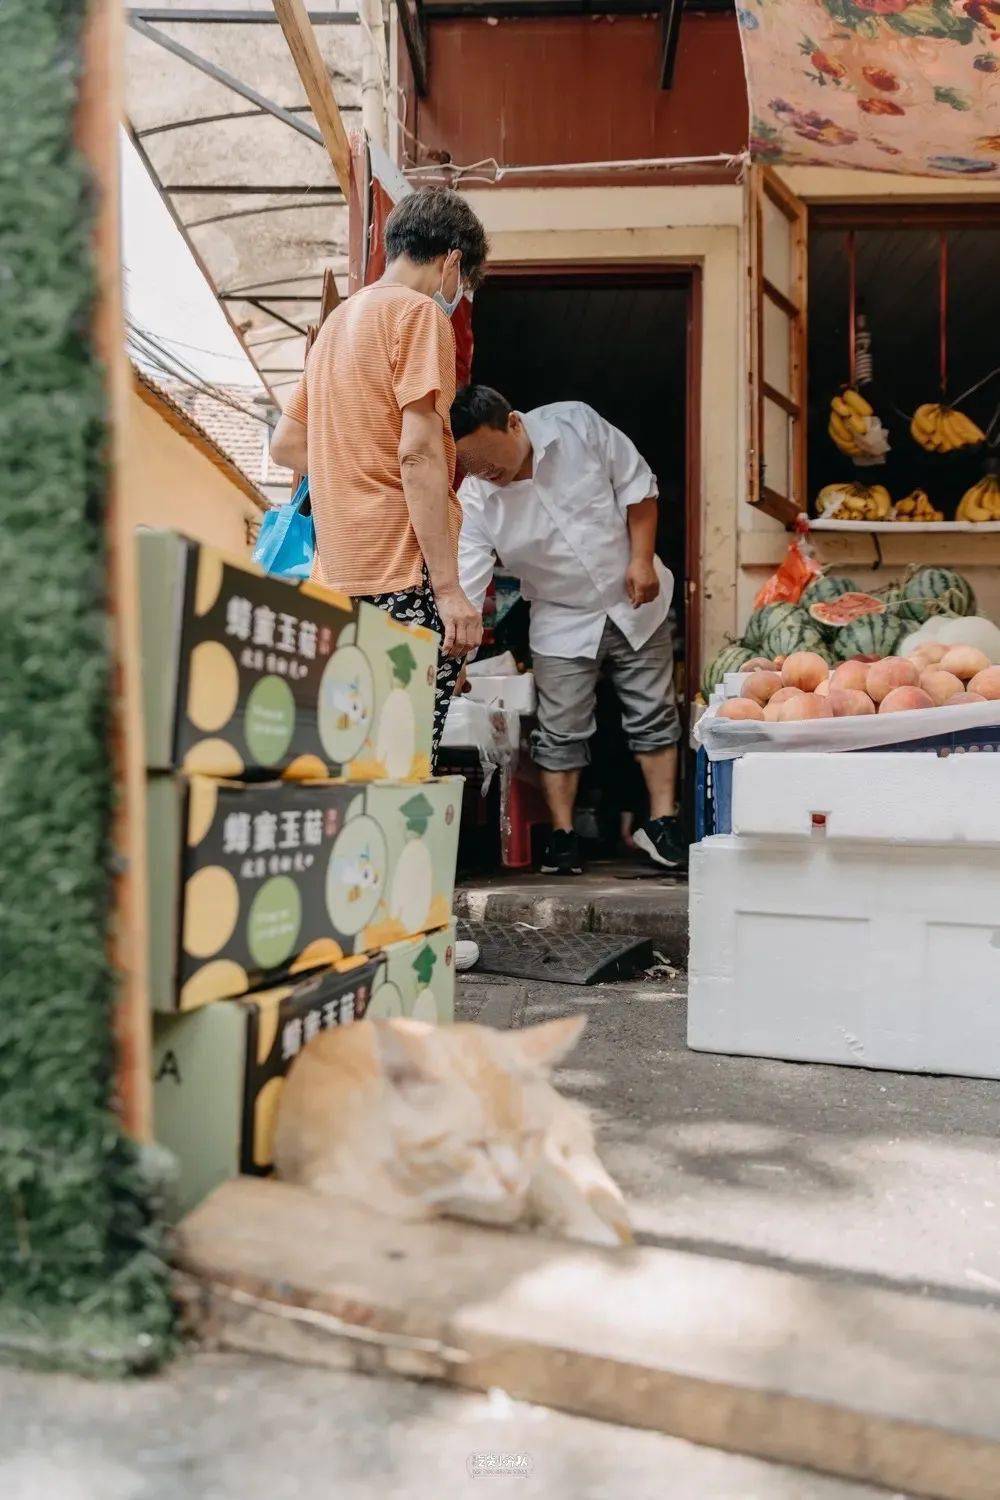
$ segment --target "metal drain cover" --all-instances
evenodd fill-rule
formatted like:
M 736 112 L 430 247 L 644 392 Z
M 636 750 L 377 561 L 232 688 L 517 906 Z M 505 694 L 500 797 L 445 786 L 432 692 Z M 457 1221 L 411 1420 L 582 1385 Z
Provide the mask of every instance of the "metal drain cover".
M 481 955 L 476 972 L 578 985 L 592 985 L 629 977 L 653 962 L 653 940 L 632 935 L 564 932 L 550 929 L 535 929 L 524 926 L 468 922 L 459 920 L 458 937 L 471 939 L 479 945 Z

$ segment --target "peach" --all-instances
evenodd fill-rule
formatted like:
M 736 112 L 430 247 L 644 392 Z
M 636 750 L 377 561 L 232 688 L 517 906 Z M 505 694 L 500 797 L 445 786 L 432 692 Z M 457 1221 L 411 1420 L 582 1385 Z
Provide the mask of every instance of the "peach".
M 967 682 L 989 668 L 991 664 L 988 657 L 981 650 L 967 646 L 953 646 L 947 651 L 940 664 L 941 669 L 951 672 L 963 682 Z
M 781 669 L 782 682 L 786 685 L 796 687 L 805 692 L 811 692 L 830 675 L 827 663 L 817 653 L 805 651 L 793 653 L 787 657 Z
M 763 720 L 764 715 L 761 705 L 752 698 L 742 697 L 736 697 L 725 701 L 718 709 L 718 716 L 730 720 Z
M 935 705 L 940 706 L 957 693 L 963 690 L 963 684 L 954 674 L 939 667 L 929 667 L 921 673 L 919 685 L 931 698 Z
M 768 671 L 774 671 L 774 662 L 770 659 L 760 656 L 751 658 L 739 669 L 745 673 L 750 673 L 761 670 Z
M 828 676 L 820 682 L 814 690 L 814 695 L 821 698 L 828 698 L 831 688 L 831 681 Z
M 986 668 L 975 675 L 969 683 L 969 691 L 989 701 L 1000 700 L 1000 666 L 995 665 Z
M 810 694 L 801 693 L 797 697 L 789 699 L 779 706 L 778 719 L 781 723 L 832 717 L 833 711 L 826 699 Z
M 876 710 L 872 701 L 864 691 L 853 689 L 833 688 L 828 696 L 834 717 L 866 715 L 874 714 Z
M 980 693 L 969 691 L 963 691 L 955 694 L 947 700 L 944 706 L 959 706 L 970 703 L 975 703 L 988 701 Z
M 772 696 L 769 703 L 778 705 L 796 696 L 803 695 L 802 690 L 798 688 L 783 686 L 776 691 Z
M 754 700 L 762 705 L 766 704 L 782 687 L 782 680 L 779 674 L 772 670 L 759 670 L 751 673 L 743 685 L 743 696 Z
M 950 648 L 946 645 L 941 643 L 928 641 L 917 647 L 913 652 L 908 654 L 908 658 L 922 671 L 929 667 L 938 665 Z
M 832 688 L 840 690 L 850 690 L 865 691 L 865 686 L 868 669 L 867 664 L 859 661 L 851 660 L 839 664 L 834 670 L 830 679 Z
M 881 700 L 878 713 L 887 713 L 930 708 L 935 706 L 934 701 L 926 691 L 917 686 L 901 686 L 893 689 Z
M 869 667 L 866 678 L 865 691 L 877 705 L 893 690 L 899 688 L 916 686 L 919 680 L 919 670 L 908 660 L 900 657 L 891 656 L 882 659 Z

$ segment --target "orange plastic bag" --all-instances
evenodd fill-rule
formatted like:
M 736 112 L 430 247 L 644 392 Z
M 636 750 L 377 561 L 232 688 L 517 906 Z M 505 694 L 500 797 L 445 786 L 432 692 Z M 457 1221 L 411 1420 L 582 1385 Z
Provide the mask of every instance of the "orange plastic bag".
M 779 602 L 798 603 L 805 589 L 822 571 L 807 544 L 799 540 L 793 540 L 789 545 L 782 563 L 761 588 L 754 601 L 754 609 Z

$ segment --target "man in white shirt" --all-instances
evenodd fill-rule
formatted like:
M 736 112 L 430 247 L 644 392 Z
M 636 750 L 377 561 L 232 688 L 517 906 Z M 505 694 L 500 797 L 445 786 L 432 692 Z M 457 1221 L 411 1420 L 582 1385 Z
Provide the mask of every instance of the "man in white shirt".
M 608 671 L 620 701 L 627 740 L 642 770 L 650 800 L 650 815 L 633 840 L 655 863 L 673 869 L 683 863 L 685 850 L 676 805 L 677 753 L 680 725 L 673 688 L 673 647 L 668 615 L 674 580 L 655 553 L 658 494 L 655 476 L 630 440 L 583 402 L 561 402 L 519 415 L 499 393 L 483 385 L 460 391 L 451 409 L 452 430 L 466 478 L 458 491 L 464 513 L 459 548 L 459 582 L 470 602 L 481 609 L 497 560 L 520 580 L 522 594 L 531 604 L 531 644 L 538 697 L 538 728 L 533 737 L 533 757 L 540 769 L 554 828 L 541 867 L 548 873 L 579 874 L 583 868 L 573 822 L 575 798 L 595 726 L 596 687 L 602 666 Z

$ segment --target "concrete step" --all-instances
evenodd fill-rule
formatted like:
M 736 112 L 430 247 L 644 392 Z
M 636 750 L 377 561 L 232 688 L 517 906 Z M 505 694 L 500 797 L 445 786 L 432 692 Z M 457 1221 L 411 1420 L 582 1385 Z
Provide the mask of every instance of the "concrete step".
M 685 1252 L 648 1247 L 613 1251 L 445 1220 L 403 1224 L 278 1182 L 244 1178 L 222 1186 L 179 1226 L 174 1249 L 185 1300 L 197 1324 L 224 1346 L 315 1364 L 408 1375 L 481 1391 L 499 1387 L 511 1397 L 915 1495 L 952 1500 L 995 1500 L 1000 1491 L 1000 1321 L 993 1310 Z
M 464 881 L 455 892 L 455 914 L 471 921 L 546 927 L 562 931 L 636 934 L 653 938 L 664 959 L 685 967 L 688 949 L 687 882 L 685 877 L 646 876 L 647 867 L 610 864 L 592 868 L 584 876 L 558 878 L 529 874 Z

